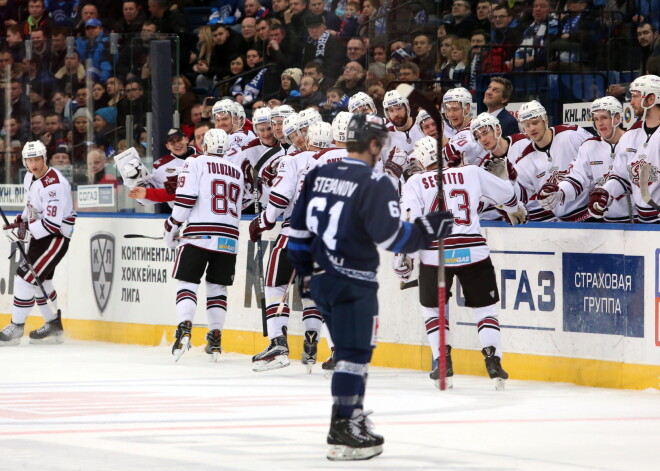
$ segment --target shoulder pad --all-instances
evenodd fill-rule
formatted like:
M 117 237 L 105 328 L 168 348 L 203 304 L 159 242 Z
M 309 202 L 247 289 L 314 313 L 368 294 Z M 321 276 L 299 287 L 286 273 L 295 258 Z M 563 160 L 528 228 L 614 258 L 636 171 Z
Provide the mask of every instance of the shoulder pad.
M 242 147 L 242 150 L 245 150 L 249 148 L 255 147 L 259 145 L 261 145 L 261 141 L 258 138 L 251 140 L 249 143 Z
M 46 173 L 41 179 L 42 184 L 44 188 L 48 186 L 60 183 L 59 178 L 57 174 L 54 169 L 49 169 Z
M 526 135 L 522 133 L 517 133 L 507 137 L 510 139 L 510 143 L 512 144 L 521 141 L 519 140 L 527 139 Z
M 601 136 L 595 136 L 590 138 L 589 138 L 584 142 L 591 141 L 602 141 L 602 140 Z
M 166 155 L 157 160 L 153 165 L 153 168 L 156 169 L 174 160 L 174 156 L 170 155 Z
M 515 163 L 516 163 L 520 162 L 523 158 L 532 153 L 536 151 L 535 150 L 533 143 L 530 143 L 523 151 L 520 156 L 520 157 L 517 158 Z
M 633 124 L 629 129 L 629 130 L 638 129 L 642 127 L 643 126 L 643 122 L 640 120 L 639 120 Z
M 563 124 L 561 125 L 553 126 L 553 127 L 555 134 L 558 134 L 565 131 L 577 131 L 579 126 L 575 125 L 569 125 Z

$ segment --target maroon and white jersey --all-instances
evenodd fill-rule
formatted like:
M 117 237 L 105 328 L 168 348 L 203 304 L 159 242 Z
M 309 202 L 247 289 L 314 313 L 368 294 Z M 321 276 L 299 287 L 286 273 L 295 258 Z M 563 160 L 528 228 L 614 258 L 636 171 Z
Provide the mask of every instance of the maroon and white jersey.
M 517 180 L 522 190 L 522 198 L 525 203 L 535 200 L 542 186 L 547 183 L 559 184 L 568 173 L 570 166 L 576 157 L 582 143 L 593 136 L 587 131 L 577 125 L 559 125 L 548 128 L 552 131 L 552 142 L 546 147 L 541 149 L 534 143 L 529 144 L 515 162 L 515 167 L 518 174 Z M 562 206 L 557 206 L 553 212 L 547 211 L 536 204 L 528 206 L 529 220 L 540 221 L 554 220 L 557 216 L 560 220 L 569 221 L 583 220 L 587 217 L 586 206 L 589 198 L 585 194 L 585 197 L 569 202 Z
M 468 125 L 456 133 L 445 146 L 443 150 L 451 162 L 453 156 L 457 156 L 463 155 L 463 163 L 466 165 L 474 165 L 481 166 L 488 156 L 489 152 L 483 149 L 475 139 Z
M 447 168 L 443 170 L 443 197 L 445 209 L 452 212 L 454 219 L 452 234 L 444 240 L 446 266 L 453 267 L 472 264 L 485 259 L 489 256 L 490 250 L 480 231 L 480 219 L 478 213 L 479 203 L 484 200 L 494 205 L 501 205 L 505 212 L 515 212 L 519 204 L 511 183 L 495 176 L 478 166 L 469 165 L 463 167 Z M 401 204 L 402 218 L 412 221 L 419 217 L 440 209 L 438 205 L 437 171 L 428 171 L 423 173 L 414 175 L 407 181 L 403 188 Z M 437 242 L 431 250 L 423 250 L 419 252 L 421 262 L 427 265 L 438 265 Z
M 329 148 L 317 152 L 313 158 L 315 162 L 315 166 L 320 166 L 335 162 L 341 161 L 348 156 L 347 148 Z
M 194 159 L 187 160 L 179 176 L 172 218 L 181 222 L 188 221 L 178 245 L 192 244 L 206 250 L 234 254 L 238 254 L 239 224 L 241 218 L 243 191 L 243 174 L 240 167 L 220 157 L 205 155 L 201 155 Z
M 617 146 L 617 151 L 612 170 L 607 180 L 603 186 L 615 200 L 626 192 L 631 193 L 631 198 L 637 212 L 637 220 L 641 223 L 655 223 L 660 222 L 660 211 L 652 208 L 641 197 L 639 177 L 639 171 L 641 164 L 645 162 L 651 165 L 651 172 L 648 187 L 651 199 L 656 202 L 660 202 L 660 185 L 658 181 L 660 169 L 660 134 L 657 129 L 652 134 L 648 134 L 642 122 L 637 122 L 623 135 Z
M 250 130 L 240 130 L 229 134 L 229 142 L 230 148 L 234 148 L 240 149 L 244 147 L 254 140 L 257 136 Z
M 418 125 L 414 124 L 412 126 L 408 131 L 399 131 L 391 123 L 387 128 L 389 132 L 390 139 L 389 148 L 387 149 L 383 149 L 383 156 L 387 157 L 390 151 L 395 147 L 403 151 L 407 154 L 410 154 L 414 149 L 414 144 L 419 140 L 425 137 Z
M 273 223 L 283 214 L 284 220 L 282 224 L 281 235 L 289 235 L 289 221 L 293 208 L 294 204 L 301 189 L 306 175 L 311 166 L 312 160 L 317 151 L 299 151 L 288 155 L 283 158 L 278 168 L 277 177 L 274 179 L 265 211 L 265 217 L 268 222 Z
M 589 191 L 595 187 L 602 187 L 607 179 L 613 167 L 616 154 L 616 145 L 612 145 L 599 136 L 588 139 L 581 145 L 576 158 L 569 168 L 569 172 L 559 184 L 559 188 L 565 193 L 564 201 L 561 205 L 579 198 L 588 198 Z M 604 215 L 605 222 L 630 222 L 629 198 L 625 195 L 621 195 L 608 207 Z
M 442 136 L 448 140 L 450 140 L 456 135 L 457 131 L 452 127 L 443 120 L 442 123 Z
M 199 155 L 195 148 L 188 146 L 188 152 L 183 156 L 177 156 L 171 153 L 162 157 L 153 163 L 153 170 L 150 178 L 142 185 L 148 188 L 164 189 L 166 181 L 175 185 L 185 162 L 188 157 L 196 157 Z M 157 202 L 145 199 L 136 200 L 143 205 L 148 205 L 157 204 Z M 168 204 L 173 208 L 173 202 L 169 201 Z
M 250 175 L 245 175 L 246 179 L 245 186 L 245 202 L 244 207 L 254 200 L 250 183 L 253 179 L 252 173 L 254 168 L 265 153 L 270 152 L 273 148 L 269 146 L 263 145 L 259 139 L 255 138 L 246 145 L 241 148 L 235 147 L 231 147 L 225 156 L 225 158 L 241 168 L 244 173 L 250 172 Z M 258 174 L 259 181 L 261 181 L 264 168 L 275 159 L 282 155 L 285 151 L 281 150 L 269 157 L 267 161 L 260 166 Z M 267 204 L 270 188 L 264 185 L 260 185 L 260 204 Z
M 77 215 L 73 208 L 70 184 L 66 179 L 57 169 L 50 167 L 41 178 L 35 179 L 32 173 L 27 172 L 24 181 L 24 186 L 27 197 L 26 207 L 23 211 L 22 219 L 29 222 L 29 231 L 36 240 L 51 235 L 61 235 L 70 239 Z

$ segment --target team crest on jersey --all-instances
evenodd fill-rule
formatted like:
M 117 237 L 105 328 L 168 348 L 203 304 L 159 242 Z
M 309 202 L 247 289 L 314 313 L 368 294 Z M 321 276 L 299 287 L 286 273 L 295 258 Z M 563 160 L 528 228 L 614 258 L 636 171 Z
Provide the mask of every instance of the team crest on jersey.
M 50 198 L 55 198 L 56 194 L 57 193 L 53 191 L 49 191 L 48 194 Z
M 546 179 L 546 183 L 559 184 L 569 172 L 569 170 L 560 171 L 559 172 L 558 167 L 552 167 L 551 169 L 551 173 L 547 180 Z
M 101 315 L 107 306 L 111 291 L 113 280 L 114 268 L 115 240 L 112 234 L 105 232 L 98 232 L 93 234 L 90 240 L 90 250 L 92 281 L 94 294 L 96 303 Z
M 650 165 L 644 160 L 639 160 L 627 165 L 627 169 L 629 174 L 629 180 L 635 185 L 639 187 L 639 178 L 640 168 L 642 164 Z M 649 187 L 653 182 L 658 182 L 658 168 L 651 165 L 650 167 L 650 175 L 648 183 Z

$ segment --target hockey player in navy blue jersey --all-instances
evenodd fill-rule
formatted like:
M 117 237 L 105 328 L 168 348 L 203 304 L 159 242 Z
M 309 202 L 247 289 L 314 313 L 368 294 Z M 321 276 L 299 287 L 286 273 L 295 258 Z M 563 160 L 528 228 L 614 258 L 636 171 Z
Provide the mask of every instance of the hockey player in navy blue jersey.
M 311 295 L 323 315 L 335 344 L 335 367 L 331 387 L 334 402 L 330 428 L 327 440 L 330 447 L 327 457 L 331 460 L 356 460 L 367 459 L 382 453 L 383 437 L 374 433 L 363 407 L 368 366 L 377 340 L 378 326 L 377 280 L 376 273 L 379 262 L 377 246 L 393 252 L 409 253 L 428 247 L 436 240 L 450 234 L 452 222 L 451 214 L 446 212 L 432 212 L 409 223 L 401 221 L 398 194 L 386 175 L 373 173 L 373 168 L 388 140 L 388 133 L 382 118 L 373 115 L 355 114 L 347 126 L 347 143 L 348 157 L 341 161 L 312 169 L 306 178 L 291 218 L 288 257 L 299 275 L 301 292 L 311 290 Z

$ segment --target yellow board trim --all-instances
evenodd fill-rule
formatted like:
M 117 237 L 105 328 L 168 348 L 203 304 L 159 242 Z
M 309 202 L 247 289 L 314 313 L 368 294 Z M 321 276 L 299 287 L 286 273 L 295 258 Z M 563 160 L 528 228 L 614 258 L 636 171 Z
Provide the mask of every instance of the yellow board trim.
M 660 365 L 643 365 L 597 360 L 510 353 L 506 353 L 503 363 L 511 379 L 572 383 L 585 386 L 640 390 L 649 388 L 660 389 Z M 175 326 L 120 323 L 95 320 L 63 319 L 66 336 L 76 340 L 95 341 L 151 346 L 171 343 Z M 428 346 L 408 345 L 383 342 L 379 344 L 374 353 L 371 365 L 430 371 L 431 355 Z M 257 332 L 225 330 L 222 336 L 223 351 L 252 355 L 264 349 L 269 341 Z M 452 356 L 455 373 L 460 374 L 486 376 L 482 354 L 478 351 L 453 349 Z M 290 336 L 289 343 L 292 358 L 300 358 L 302 351 L 302 336 Z M 192 342 L 194 346 L 204 345 L 207 329 L 203 327 L 193 327 Z M 36 329 L 44 323 L 41 317 L 32 316 L 27 319 L 26 330 Z M 324 339 L 319 346 L 318 361 L 328 359 L 330 352 Z M 0 314 L 2 325 L 10 322 L 11 316 L 7 314 Z

